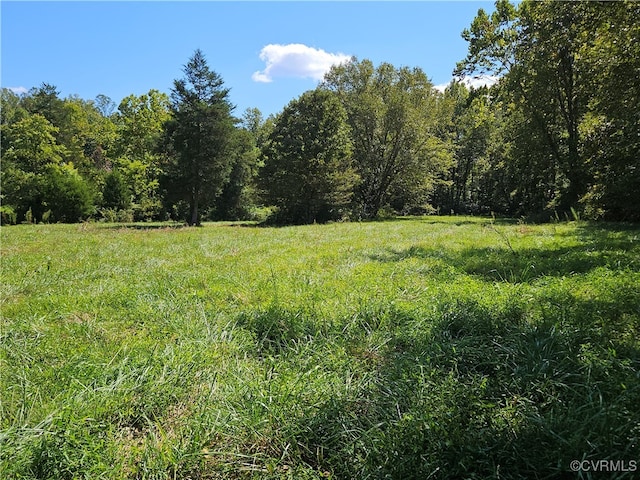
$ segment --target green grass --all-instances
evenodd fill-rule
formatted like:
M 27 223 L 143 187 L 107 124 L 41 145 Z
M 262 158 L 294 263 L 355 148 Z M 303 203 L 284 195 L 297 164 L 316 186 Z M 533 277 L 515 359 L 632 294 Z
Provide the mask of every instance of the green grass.
M 640 461 L 640 228 L 626 225 L 575 223 L 532 225 L 459 217 L 429 217 L 382 222 L 275 228 L 233 224 L 208 224 L 203 228 L 174 228 L 169 225 L 27 225 L 2 228 L 2 311 L 0 374 L 0 478 L 23 479 L 246 479 L 579 478 L 569 470 L 571 459 Z M 632 478 L 637 472 L 604 473 L 607 478 Z

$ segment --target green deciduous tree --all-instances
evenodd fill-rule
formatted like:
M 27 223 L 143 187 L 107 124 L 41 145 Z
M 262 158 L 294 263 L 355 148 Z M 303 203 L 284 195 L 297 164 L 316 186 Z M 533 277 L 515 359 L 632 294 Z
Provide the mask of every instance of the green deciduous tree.
M 166 125 L 166 130 L 168 153 L 164 171 L 164 186 L 170 199 L 187 202 L 189 209 L 187 222 L 192 225 L 200 224 L 200 209 L 210 205 L 221 192 L 230 175 L 232 167 L 230 152 L 235 125 L 235 120 L 231 114 L 233 107 L 228 98 L 229 89 L 223 87 L 223 80 L 218 74 L 210 69 L 201 50 L 197 50 L 184 68 L 185 78 L 175 80 L 171 95 L 171 108 L 172 118 Z
M 254 135 L 251 131 L 244 129 L 237 129 L 232 137 L 231 152 L 231 171 L 228 178 L 215 202 L 215 206 L 210 217 L 215 220 L 240 220 L 250 218 L 251 210 L 255 205 L 257 195 L 255 185 L 255 179 L 257 175 L 259 150 L 256 146 Z
M 518 204 L 518 213 L 552 212 L 565 213 L 585 206 L 592 216 L 607 216 L 611 218 L 632 218 L 637 210 L 624 207 L 637 203 L 638 177 L 636 163 L 638 120 L 636 105 L 640 67 L 640 52 L 636 45 L 640 10 L 636 2 L 577 2 L 523 1 L 516 8 L 506 0 L 499 0 L 491 17 L 481 10 L 463 36 L 469 43 L 469 54 L 458 66 L 456 74 L 470 75 L 487 72 L 502 76 L 499 86 L 500 105 L 510 124 L 503 141 L 510 144 L 510 156 L 506 161 L 516 180 L 511 195 L 514 204 Z
M 41 219 L 44 212 L 44 197 L 43 184 L 49 165 L 59 165 L 65 155 L 66 150 L 56 143 L 55 136 L 58 129 L 51 124 L 46 118 L 38 114 L 29 115 L 10 125 L 3 125 L 2 148 L 2 203 L 13 207 L 20 221 L 24 218 L 27 211 L 31 210 L 36 220 Z
M 134 220 L 147 220 L 156 219 L 161 216 L 162 204 L 159 186 L 159 180 L 162 172 L 159 145 L 163 132 L 164 124 L 171 118 L 169 96 L 156 90 L 151 90 L 147 93 L 139 96 L 131 95 L 123 99 L 113 117 L 117 130 L 117 144 L 114 153 L 116 167 L 122 174 L 132 196 L 132 212 Z
M 433 178 L 442 168 L 447 155 L 441 155 L 441 145 L 433 132 L 436 116 L 436 96 L 431 83 L 421 69 L 395 68 L 386 62 L 375 68 L 369 60 L 358 61 L 355 57 L 348 63 L 332 67 L 325 77 L 323 87 L 336 93 L 345 108 L 353 142 L 353 159 L 361 181 L 356 189 L 356 200 L 363 218 L 374 218 L 382 207 L 388 203 L 394 190 L 411 188 L 415 190 L 410 198 L 418 198 L 431 187 Z
M 262 152 L 264 164 L 260 174 L 260 184 L 267 203 L 278 207 L 277 221 L 285 223 L 301 223 L 324 222 L 342 217 L 350 203 L 357 176 L 352 166 L 351 143 L 345 108 L 333 92 L 317 89 L 305 93 L 300 98 L 290 102 L 276 119 Z
M 35 221 L 41 221 L 46 215 L 53 221 L 75 222 L 87 218 L 93 211 L 93 189 L 80 175 L 72 163 L 62 162 L 67 152 L 65 148 L 55 142 L 55 136 L 58 129 L 40 114 L 32 114 L 9 126 L 3 139 L 5 149 L 3 153 L 2 186 L 3 203 L 13 206 L 19 220 L 25 219 L 28 211 Z
M 491 204 L 487 182 L 487 175 L 490 168 L 490 149 L 496 129 L 496 117 L 487 87 L 469 91 L 463 83 L 454 80 L 445 90 L 439 102 L 438 135 L 446 144 L 453 160 L 445 176 L 436 189 L 435 201 L 442 212 L 469 213 L 488 213 Z
M 42 173 L 47 165 L 51 163 L 61 163 L 66 153 L 66 149 L 56 143 L 55 136 L 59 129 L 53 125 L 43 115 L 35 114 L 27 116 L 21 120 L 9 126 L 4 130 L 3 141 L 3 161 L 14 164 L 19 168 L 27 172 Z
M 98 94 L 93 102 L 96 109 L 104 118 L 110 118 L 116 107 L 115 102 L 109 97 L 103 94 Z
M 121 101 L 114 115 L 114 121 L 116 125 L 119 140 L 116 152 L 116 157 L 126 157 L 134 159 L 141 159 L 148 155 L 156 152 L 159 141 L 163 131 L 163 126 L 170 118 L 170 106 L 169 97 L 165 94 L 153 89 L 147 93 L 139 96 L 129 95 Z
M 247 108 L 243 113 L 241 120 L 241 124 L 242 128 L 248 131 L 252 135 L 256 142 L 256 144 L 263 128 L 264 123 L 264 119 L 261 111 L 257 108 Z
M 116 140 L 115 127 L 110 117 L 104 116 L 99 108 L 107 109 L 108 97 L 103 96 L 98 100 L 85 100 L 77 96 L 71 96 L 65 99 L 61 99 L 55 86 L 44 83 L 39 87 L 33 89 L 23 97 L 21 104 L 29 113 L 43 116 L 56 128 L 55 137 L 56 143 L 64 147 L 65 151 L 63 162 L 72 163 L 85 178 L 92 183 L 99 183 L 104 172 L 110 168 L 113 147 Z
M 603 5 L 590 2 L 585 7 L 585 34 L 580 53 L 590 94 L 589 113 L 580 127 L 585 140 L 584 155 L 594 177 L 587 194 L 583 199 L 588 215 L 594 218 L 640 220 L 640 163 L 638 159 L 640 148 L 640 44 L 640 3 L 632 1 L 618 1 Z
M 52 124 L 58 127 L 64 122 L 65 113 L 63 100 L 59 98 L 59 92 L 55 86 L 47 83 L 43 83 L 38 87 L 32 88 L 24 98 L 22 104 L 29 113 L 42 115 Z
M 0 89 L 0 126 L 10 125 L 23 118 L 26 114 L 21 97 L 9 89 L 4 87 Z

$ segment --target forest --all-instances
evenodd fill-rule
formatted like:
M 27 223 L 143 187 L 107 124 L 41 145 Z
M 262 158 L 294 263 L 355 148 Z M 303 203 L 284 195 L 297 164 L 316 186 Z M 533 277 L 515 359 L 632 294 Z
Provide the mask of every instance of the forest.
M 174 220 L 196 225 L 206 220 L 259 220 L 284 225 L 372 219 L 396 215 L 453 214 L 491 214 L 533 220 L 574 219 L 640 221 L 640 43 L 640 4 L 636 2 L 511 2 L 499 0 L 490 15 L 481 10 L 462 36 L 468 43 L 468 55 L 457 64 L 453 80 L 443 92 L 436 89 L 423 69 L 357 59 L 331 68 L 317 87 L 292 100 L 280 113 L 265 118 L 255 107 L 237 115 L 223 80 L 208 64 L 204 52 L 196 50 L 167 94 L 156 90 L 124 98 L 118 105 L 104 94 L 89 100 L 74 95 L 62 99 L 56 86 L 44 82 L 21 96 L 3 87 L 1 99 L 1 224 L 75 222 L 91 219 L 115 222 Z M 481 75 L 492 75 L 499 79 L 492 87 L 467 88 L 462 79 Z

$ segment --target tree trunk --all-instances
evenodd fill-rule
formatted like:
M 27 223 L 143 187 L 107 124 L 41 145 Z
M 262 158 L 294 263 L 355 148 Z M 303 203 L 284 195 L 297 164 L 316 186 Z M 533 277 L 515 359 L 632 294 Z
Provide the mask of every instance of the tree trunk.
M 197 193 L 193 192 L 191 196 L 190 207 L 190 215 L 189 226 L 200 226 L 199 216 L 198 211 L 198 197 Z

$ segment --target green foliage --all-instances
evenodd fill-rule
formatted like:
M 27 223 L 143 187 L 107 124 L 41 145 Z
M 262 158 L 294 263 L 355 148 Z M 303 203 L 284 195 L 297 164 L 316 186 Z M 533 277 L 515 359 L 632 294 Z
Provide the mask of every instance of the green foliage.
M 59 99 L 55 87 L 45 84 L 19 99 L 19 113 L 6 117 L 7 123 L 2 126 L 3 155 L 2 188 L 3 201 L 14 206 L 18 221 L 37 222 L 61 221 L 74 222 L 86 218 L 93 213 L 94 194 L 98 189 L 96 184 L 101 175 L 98 170 L 106 165 L 103 150 L 113 139 L 109 121 L 101 117 L 91 102 L 85 102 L 77 98 Z M 87 175 L 82 177 L 76 166 Z
M 47 83 L 42 83 L 40 87 L 31 89 L 22 102 L 26 110 L 32 114 L 37 114 L 45 117 L 48 121 L 59 129 L 65 122 L 64 102 L 59 97 L 59 92 L 55 86 Z
M 46 175 L 43 180 L 44 205 L 50 210 L 49 217 L 51 221 L 70 223 L 75 223 L 86 219 L 96 210 L 93 201 L 94 196 L 90 187 L 73 166 L 65 165 L 60 166 L 56 165 L 50 166 Z
M 1 177 L 2 195 L 2 204 L 11 205 L 17 216 L 17 222 L 22 221 L 27 210 L 31 209 L 31 205 L 38 205 L 41 201 L 41 194 L 39 186 L 39 177 L 32 173 L 27 173 L 8 162 L 3 162 L 3 167 L 0 173 Z
M 118 111 L 113 116 L 118 138 L 114 151 L 115 162 L 129 188 L 133 217 L 137 221 L 146 221 L 158 219 L 163 216 L 163 208 L 159 182 L 162 173 L 160 144 L 164 124 L 170 119 L 169 102 L 168 96 L 156 90 L 151 90 L 146 94 L 138 96 L 131 95 L 123 99 L 118 107 Z
M 160 193 L 160 181 L 161 169 L 159 166 L 159 159 L 151 154 L 141 159 L 131 159 L 127 157 L 122 157 L 117 160 L 118 168 L 122 173 L 123 178 L 126 179 L 127 187 L 130 193 L 131 204 L 134 215 L 135 221 L 148 221 L 160 218 L 163 210 L 162 201 Z
M 171 107 L 172 119 L 164 125 L 169 153 L 164 171 L 165 188 L 174 201 L 183 200 L 189 203 L 189 214 L 186 220 L 191 226 L 200 224 L 200 208 L 210 205 L 221 192 L 230 175 L 232 167 L 230 150 L 235 120 L 231 115 L 233 107 L 228 99 L 229 90 L 223 87 L 223 80 L 217 73 L 209 69 L 203 53 L 197 49 L 184 68 L 185 78 L 174 81 L 171 97 Z
M 375 218 L 382 207 L 389 202 L 390 196 L 398 192 L 409 192 L 408 208 L 414 200 L 419 205 L 430 189 L 434 177 L 446 167 L 447 156 L 439 153 L 444 147 L 433 134 L 436 115 L 436 97 L 431 82 L 420 68 L 410 69 L 406 67 L 396 68 L 386 62 L 376 67 L 368 60 L 358 61 L 354 58 L 350 62 L 332 67 L 325 77 L 322 87 L 335 93 L 344 106 L 351 131 L 354 165 L 360 180 L 356 190 L 356 199 L 360 216 L 364 218 Z
M 103 221 L 109 223 L 130 223 L 134 222 L 133 210 L 125 210 L 109 208 L 101 208 L 99 212 L 101 216 Z
M 212 219 L 217 220 L 247 220 L 251 215 L 251 210 L 255 206 L 257 199 L 255 180 L 258 170 L 258 161 L 259 151 L 256 147 L 254 133 L 245 129 L 237 129 L 232 136 L 232 145 L 230 149 L 232 157 L 232 167 L 228 179 L 215 203 Z
M 148 93 L 139 96 L 131 95 L 123 99 L 118 106 L 118 111 L 114 116 L 114 120 L 120 140 L 117 146 L 116 154 L 119 158 L 123 156 L 137 159 L 142 159 L 155 152 L 162 133 L 163 124 L 170 119 L 170 103 L 167 95 L 152 89 Z
M 351 144 L 345 109 L 333 93 L 318 89 L 302 95 L 299 99 L 292 101 L 276 119 L 262 151 L 264 166 L 260 173 L 260 183 L 267 203 L 278 208 L 277 221 L 283 223 L 310 223 L 341 219 L 347 212 L 357 179 L 351 157 Z
M 483 9 L 479 9 L 476 17 L 473 21 L 469 29 L 464 29 L 461 36 L 469 43 L 467 56 L 465 60 L 458 63 L 456 70 L 457 75 L 472 73 L 476 71 L 480 73 L 493 73 L 501 75 L 509 71 L 515 62 L 518 33 L 516 26 L 517 10 L 508 0 L 496 0 L 495 5 L 495 11 L 489 16 Z
M 60 130 L 51 124 L 46 118 L 38 114 L 30 115 L 11 125 L 3 133 L 3 161 L 12 165 L 26 172 L 41 174 L 49 164 L 59 164 L 66 154 L 66 149 L 56 143 L 55 134 Z
M 13 206 L 7 205 L 0 205 L 0 225 L 13 225 L 17 223 L 17 215 Z
M 595 218 L 623 219 L 637 221 L 640 217 L 640 176 L 638 172 L 636 153 L 640 147 L 638 137 L 635 133 L 640 129 L 640 120 L 637 109 L 630 107 L 639 101 L 640 80 L 636 73 L 640 67 L 640 49 L 634 40 L 640 33 L 640 8 L 636 2 L 619 2 L 603 8 L 587 9 L 585 22 L 591 31 L 580 50 L 585 62 L 585 69 L 589 89 L 592 93 L 590 106 L 592 110 L 581 125 L 585 139 L 585 154 L 592 168 L 594 181 L 587 194 L 582 200 L 589 214 Z
M 34 88 L 22 100 L 25 109 L 32 114 L 42 116 L 56 128 L 54 135 L 56 143 L 64 148 L 63 160 L 68 163 L 73 163 L 85 177 L 94 176 L 95 170 L 105 169 L 109 160 L 107 153 L 115 139 L 114 125 L 98 111 L 93 101 L 86 101 L 76 96 L 60 99 L 59 94 L 55 86 L 44 83 L 38 88 Z
M 131 195 L 124 178 L 118 170 L 114 170 L 105 177 L 105 181 L 102 193 L 102 207 L 117 210 L 127 210 L 131 205 Z
M 7 126 L 3 126 L 3 166 L 1 174 L 3 203 L 14 206 L 18 221 L 26 220 L 30 224 L 35 215 L 35 220 L 40 220 L 45 210 L 46 200 L 45 186 L 48 180 L 51 167 L 60 165 L 66 150 L 56 143 L 54 136 L 58 129 L 52 125 L 46 118 L 38 114 L 24 116 L 21 120 Z M 28 211 L 31 218 L 25 219 Z
M 0 133 L 2 138 L 1 201 L 14 209 L 18 223 L 26 220 L 27 211 L 34 222 L 57 220 L 50 183 L 66 178 L 67 190 L 88 190 L 107 217 L 120 216 L 143 222 L 175 217 L 197 225 L 202 218 L 218 220 L 261 219 L 273 211 L 272 218 L 286 224 L 351 218 L 364 219 L 435 213 L 505 214 L 540 221 L 561 218 L 638 221 L 640 187 L 637 163 L 639 119 L 637 110 L 640 51 L 637 46 L 640 11 L 637 2 L 580 2 L 524 1 L 514 5 L 507 0 L 498 0 L 491 15 L 481 9 L 469 27 L 461 33 L 469 47 L 467 57 L 456 66 L 457 78 L 442 92 L 436 91 L 423 70 L 355 59 L 332 68 L 318 89 L 335 95 L 346 115 L 347 129 L 337 128 L 336 115 L 304 107 L 310 97 L 319 95 L 317 89 L 306 93 L 276 116 L 264 119 L 259 110 L 250 108 L 237 120 L 221 77 L 211 70 L 199 49 L 184 68 L 185 77 L 175 81 L 171 98 L 156 90 L 124 98 L 118 105 L 102 94 L 89 101 L 73 95 L 63 99 L 54 85 L 45 83 L 19 96 L 4 87 L 0 97 Z M 467 89 L 461 79 L 479 74 L 492 74 L 499 80 L 495 86 Z M 85 183 L 71 188 L 69 178 L 52 176 L 52 165 L 63 169 L 72 166 Z M 119 171 L 129 191 L 128 196 L 108 173 Z M 82 208 L 63 218 L 85 217 L 90 208 Z
M 6 125 L 10 125 L 18 121 L 27 113 L 21 103 L 21 97 L 9 89 L 2 87 L 0 90 L 0 126 L 3 130 Z M 4 139 L 4 131 L 2 131 L 3 137 Z
M 638 131 L 638 118 L 632 106 L 638 90 L 637 70 L 640 54 L 633 46 L 640 12 L 635 2 L 618 2 L 614 5 L 598 2 L 522 2 L 515 7 L 505 0 L 497 1 L 495 12 L 490 16 L 481 10 L 469 29 L 462 36 L 470 43 L 467 58 L 458 64 L 456 75 L 487 73 L 501 76 L 498 88 L 493 90 L 498 100 L 494 105 L 495 112 L 501 111 L 506 123 L 502 141 L 509 146 L 501 161 L 492 165 L 499 175 L 493 175 L 494 190 L 503 191 L 500 202 L 508 213 L 551 217 L 557 211 L 561 216 L 584 210 L 591 218 L 637 219 L 637 176 L 632 152 L 637 151 L 637 135 L 627 133 Z
M 42 116 L 35 115 L 15 124 L 10 133 L 10 146 L 7 150 L 2 172 L 3 202 L 13 206 L 18 221 L 26 219 L 28 223 L 41 221 L 46 212 L 48 221 L 76 222 L 86 218 L 93 213 L 93 193 L 90 185 L 83 179 L 72 165 L 61 162 L 61 156 L 57 153 L 65 151 L 56 144 L 50 132 L 56 130 Z M 42 128 L 32 128 L 35 124 Z
M 438 184 L 431 200 L 444 212 L 483 214 L 489 214 L 489 209 L 494 210 L 491 191 L 495 191 L 495 185 L 489 184 L 489 175 L 492 168 L 497 171 L 497 166 L 491 166 L 491 153 L 496 144 L 499 116 L 493 111 L 488 91 L 480 89 L 470 91 L 460 82 L 453 81 L 445 90 L 439 101 L 438 130 L 438 136 L 448 148 L 448 153 L 452 158 L 448 171 Z

